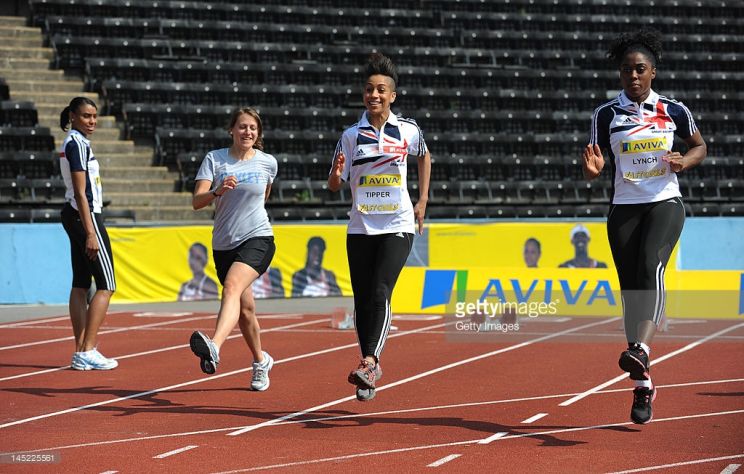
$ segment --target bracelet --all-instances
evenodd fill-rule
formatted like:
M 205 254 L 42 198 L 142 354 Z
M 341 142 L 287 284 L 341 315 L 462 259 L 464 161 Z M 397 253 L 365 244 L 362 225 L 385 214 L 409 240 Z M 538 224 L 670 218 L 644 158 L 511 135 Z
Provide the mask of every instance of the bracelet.
M 216 190 L 218 188 L 216 188 L 212 190 L 211 189 L 211 194 L 215 196 L 215 197 L 219 197 L 222 195 L 217 194 Z

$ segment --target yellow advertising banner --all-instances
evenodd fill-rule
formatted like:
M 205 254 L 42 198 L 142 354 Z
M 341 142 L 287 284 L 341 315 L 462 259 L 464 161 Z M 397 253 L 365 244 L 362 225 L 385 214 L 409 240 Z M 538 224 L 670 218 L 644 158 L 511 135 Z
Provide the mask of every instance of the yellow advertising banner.
M 423 236 L 416 236 L 411 254 L 398 282 L 392 299 L 395 313 L 452 313 L 468 309 L 468 304 L 513 304 L 518 313 L 590 316 L 620 316 L 622 310 L 619 286 L 603 222 L 570 223 L 566 222 L 521 223 L 512 222 L 479 224 L 429 224 Z M 115 259 L 117 286 L 113 302 L 149 302 L 218 299 L 220 288 L 215 272 L 211 248 L 211 226 L 180 226 L 176 227 L 109 228 Z M 346 225 L 275 225 L 274 231 L 277 250 L 270 268 L 252 287 L 257 298 L 352 296 L 346 252 Z M 669 317 L 737 317 L 744 309 L 744 275 L 735 271 L 677 271 L 675 250 L 666 270 L 666 312 Z
M 127 228 L 112 227 L 108 229 L 114 253 L 117 289 L 112 301 L 117 303 L 179 301 L 217 299 L 221 286 L 218 281 L 211 250 L 211 226 L 177 226 L 169 227 Z M 274 227 L 276 253 L 269 269 L 252 287 L 257 298 L 278 297 L 323 296 L 352 295 L 346 256 L 346 226 L 287 225 Z

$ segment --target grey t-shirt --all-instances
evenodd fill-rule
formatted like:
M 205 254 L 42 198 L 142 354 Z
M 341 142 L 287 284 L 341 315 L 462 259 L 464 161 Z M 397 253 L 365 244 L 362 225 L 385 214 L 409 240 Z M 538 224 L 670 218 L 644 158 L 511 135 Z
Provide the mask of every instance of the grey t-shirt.
M 273 182 L 277 174 L 278 164 L 273 156 L 256 149 L 254 157 L 246 161 L 240 161 L 229 155 L 229 147 L 208 152 L 196 176 L 196 180 L 207 180 L 213 183 L 212 188 L 216 187 L 228 176 L 236 176 L 239 185 L 234 189 L 226 191 L 224 195 L 216 199 L 216 209 L 214 222 L 212 246 L 214 250 L 231 250 L 251 237 L 274 236 L 264 205 L 266 186 Z

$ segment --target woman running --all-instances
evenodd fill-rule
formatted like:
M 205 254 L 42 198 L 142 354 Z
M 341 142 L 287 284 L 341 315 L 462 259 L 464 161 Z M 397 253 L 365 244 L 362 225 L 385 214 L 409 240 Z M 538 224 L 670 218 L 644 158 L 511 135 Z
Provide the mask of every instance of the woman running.
M 660 34 L 652 30 L 641 30 L 634 34 L 623 34 L 613 41 L 608 52 L 608 57 L 618 69 L 623 91 L 614 99 L 600 106 L 594 111 L 590 141 L 583 153 L 584 176 L 589 180 L 597 178 L 606 163 L 602 151 L 608 154 L 613 183 L 611 204 L 607 222 L 608 236 L 621 287 L 625 330 L 629 348 L 620 355 L 619 364 L 635 383 L 631 420 L 640 425 L 652 420 L 652 403 L 657 393 L 650 376 L 650 345 L 664 311 L 665 294 L 664 275 L 666 265 L 682 231 L 685 214 L 676 174 L 698 165 L 706 156 L 707 148 L 688 108 L 680 102 L 660 95 L 651 88 L 662 53 Z M 684 141 L 688 150 L 683 154 L 672 150 L 675 133 Z
M 347 251 L 354 301 L 355 322 L 362 358 L 357 368 L 349 374 L 348 381 L 357 387 L 356 394 L 358 401 L 369 400 L 375 396 L 375 383 L 381 377 L 380 358 L 390 327 L 392 316 L 390 302 L 395 284 L 411 250 L 417 223 L 419 234 L 423 233 L 423 223 L 428 197 L 431 160 L 422 132 L 414 120 L 398 117 L 391 112 L 391 104 L 395 101 L 398 76 L 395 66 L 389 58 L 378 53 L 371 55 L 364 76 L 363 99 L 366 110 L 356 124 L 345 130 L 337 146 L 328 181 L 329 190 L 336 191 L 340 189 L 344 180 L 350 183 L 353 199 L 347 238 Z M 413 207 L 407 189 L 407 155 L 418 157 L 419 200 Z
M 219 350 L 237 323 L 253 356 L 251 389 L 262 392 L 270 387 L 269 372 L 273 366 L 273 358 L 261 348 L 259 323 L 256 316 L 252 283 L 268 269 L 275 252 L 273 233 L 264 205 L 269 196 L 278 168 L 277 161 L 273 156 L 263 152 L 263 133 L 261 119 L 253 108 L 241 108 L 232 113 L 228 128 L 233 141 L 231 147 L 210 151 L 205 157 L 197 174 L 193 200 L 193 209 L 200 209 L 216 201 L 212 246 L 216 272 L 223 287 L 222 297 L 215 330 L 211 339 L 199 331 L 193 333 L 190 340 L 190 348 L 200 359 L 200 367 L 204 373 L 214 374 L 220 361 Z

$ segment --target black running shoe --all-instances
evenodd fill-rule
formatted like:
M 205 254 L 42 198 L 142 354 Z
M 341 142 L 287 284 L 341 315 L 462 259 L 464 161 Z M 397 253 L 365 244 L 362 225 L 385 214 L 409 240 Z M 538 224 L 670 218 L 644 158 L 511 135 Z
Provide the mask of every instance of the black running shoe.
M 629 348 L 625 351 L 621 353 L 619 360 L 619 365 L 621 369 L 630 374 L 630 379 L 635 380 L 650 380 L 649 358 L 647 353 L 639 344 L 635 343 L 633 344 L 629 344 Z
M 216 347 L 209 337 L 198 331 L 195 331 L 190 338 L 190 348 L 195 355 L 200 358 L 200 367 L 203 372 L 207 374 L 215 374 L 219 361 L 219 355 Z
M 651 388 L 643 387 L 636 387 L 633 392 L 634 399 L 631 411 L 631 420 L 637 424 L 645 424 L 650 422 L 653 419 L 652 404 L 656 396 L 657 391 L 655 387 Z

